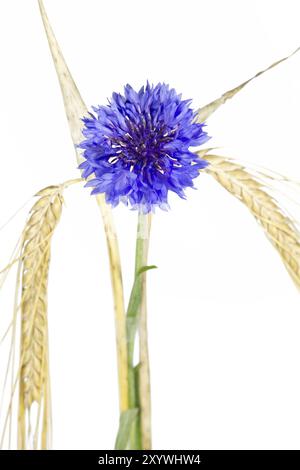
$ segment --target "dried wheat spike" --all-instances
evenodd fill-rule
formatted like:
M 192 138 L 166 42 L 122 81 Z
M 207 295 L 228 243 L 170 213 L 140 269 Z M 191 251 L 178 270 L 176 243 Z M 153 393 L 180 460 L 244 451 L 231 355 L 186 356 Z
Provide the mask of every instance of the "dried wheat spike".
M 257 177 L 242 165 L 235 162 L 231 159 L 214 155 L 200 155 L 207 160 L 210 164 L 205 171 L 213 176 L 223 187 L 247 206 L 250 211 L 265 231 L 265 233 L 282 258 L 284 264 L 297 287 L 300 288 L 300 233 L 292 219 L 289 217 L 277 198 L 268 193 L 268 187 L 273 190 L 270 181 L 263 181 Z

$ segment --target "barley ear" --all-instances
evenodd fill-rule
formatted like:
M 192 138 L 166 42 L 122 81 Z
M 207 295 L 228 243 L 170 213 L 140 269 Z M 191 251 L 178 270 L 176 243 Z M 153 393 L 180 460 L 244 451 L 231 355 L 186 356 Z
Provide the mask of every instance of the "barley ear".
M 263 229 L 266 235 L 279 254 L 288 272 L 298 288 L 300 288 L 300 233 L 296 223 L 287 212 L 280 199 L 280 194 L 276 195 L 276 187 L 273 183 L 276 177 L 268 178 L 265 174 L 256 172 L 247 168 L 231 159 L 214 155 L 205 155 L 201 157 L 205 159 L 210 163 L 205 171 L 221 184 L 226 190 L 242 202 L 249 210 Z M 282 178 L 277 181 L 289 181 L 288 178 Z
M 49 428 L 49 385 L 48 340 L 47 297 L 47 290 L 51 242 L 54 231 L 61 217 L 63 199 L 62 186 L 50 186 L 37 193 L 38 199 L 32 208 L 23 234 L 23 240 L 21 252 L 22 263 L 21 318 L 21 331 L 20 362 L 19 366 L 20 374 L 19 396 L 18 445 L 19 449 L 26 449 L 26 430 L 28 426 L 27 420 L 31 407 L 34 402 L 43 407 L 43 436 L 42 448 L 48 448 Z

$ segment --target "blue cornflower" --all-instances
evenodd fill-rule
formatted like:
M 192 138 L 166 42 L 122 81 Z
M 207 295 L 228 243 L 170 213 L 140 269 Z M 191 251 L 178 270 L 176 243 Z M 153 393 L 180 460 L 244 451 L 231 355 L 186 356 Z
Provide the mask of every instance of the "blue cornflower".
M 190 108 L 191 100 L 185 100 L 166 84 L 151 85 L 147 83 L 146 87 L 142 87 L 137 93 L 129 84 L 124 87 L 124 96 L 114 92 L 107 106 L 93 107 L 94 113 L 83 119 L 84 124 L 83 133 L 85 138 L 79 146 L 83 149 L 84 162 L 80 166 L 84 178 L 94 175 L 93 179 L 89 180 L 85 186 L 93 186 L 92 194 L 105 193 L 107 203 L 115 206 L 121 201 L 146 213 L 158 206 L 163 209 L 168 209 L 168 192 L 172 191 L 185 199 L 184 188 L 193 187 L 193 180 L 208 163 L 199 157 L 189 149 L 201 145 L 209 139 L 208 134 L 203 130 L 204 124 L 195 123 L 195 112 Z

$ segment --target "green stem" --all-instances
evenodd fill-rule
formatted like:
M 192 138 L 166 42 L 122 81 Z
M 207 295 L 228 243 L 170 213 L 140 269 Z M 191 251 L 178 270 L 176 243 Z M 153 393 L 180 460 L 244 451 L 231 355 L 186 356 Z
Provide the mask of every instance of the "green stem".
M 128 334 L 128 373 L 129 395 L 129 408 L 135 408 L 139 410 L 138 415 L 132 427 L 130 445 L 130 449 L 143 449 L 143 420 L 141 403 L 140 390 L 140 379 L 145 380 L 145 373 L 142 377 L 140 374 L 141 367 L 146 365 L 141 363 L 134 367 L 134 346 L 136 335 L 136 330 L 134 334 Z M 138 218 L 138 223 L 136 243 L 135 266 L 135 285 L 140 294 L 138 303 L 133 317 L 136 324 L 140 326 L 141 314 L 145 313 L 146 287 L 146 272 L 140 273 L 141 269 L 147 266 L 148 249 L 150 229 L 151 217 L 149 214 L 145 214 L 139 213 Z M 144 409 L 151 407 L 144 406 L 143 406 Z M 149 394 L 147 401 L 151 398 Z M 147 380 L 149 383 L 149 374 Z M 141 343 L 140 348 L 141 351 Z

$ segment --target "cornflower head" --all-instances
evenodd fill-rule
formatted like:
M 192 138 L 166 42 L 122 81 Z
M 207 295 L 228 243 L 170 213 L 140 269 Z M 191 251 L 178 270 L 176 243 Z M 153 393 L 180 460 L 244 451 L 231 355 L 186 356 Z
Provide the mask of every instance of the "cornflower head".
M 210 139 L 204 129 L 204 124 L 195 122 L 196 113 L 190 108 L 191 100 L 182 100 L 175 90 L 163 83 L 155 86 L 148 84 L 137 92 L 129 85 L 125 86 L 123 95 L 114 92 L 107 106 L 92 107 L 93 112 L 83 119 L 84 125 L 82 133 L 85 139 L 79 145 L 83 150 L 84 160 L 79 167 L 84 178 L 92 177 L 85 185 L 93 187 L 92 194 L 105 193 L 107 203 L 111 204 L 113 207 L 122 202 L 145 213 L 152 211 L 157 206 L 163 209 L 169 209 L 168 194 L 170 190 L 185 199 L 185 188 L 194 186 L 193 180 L 199 175 L 199 170 L 207 166 L 207 162 L 194 153 L 191 147 L 197 147 Z

